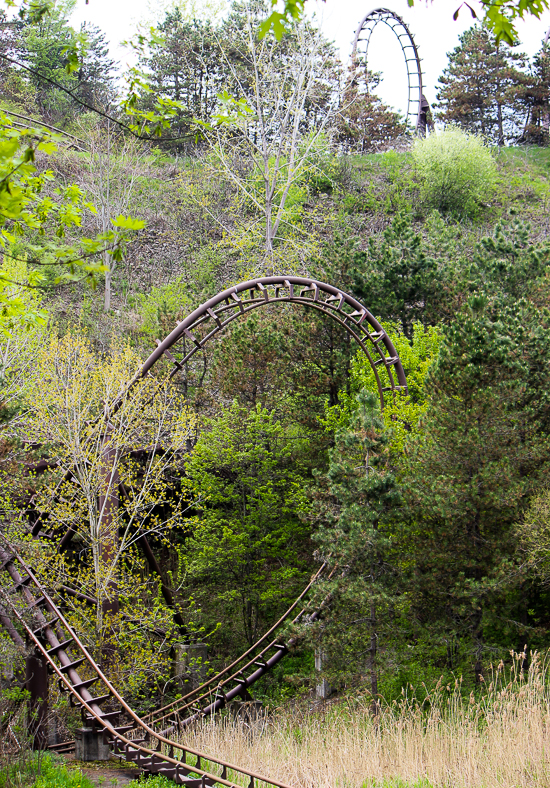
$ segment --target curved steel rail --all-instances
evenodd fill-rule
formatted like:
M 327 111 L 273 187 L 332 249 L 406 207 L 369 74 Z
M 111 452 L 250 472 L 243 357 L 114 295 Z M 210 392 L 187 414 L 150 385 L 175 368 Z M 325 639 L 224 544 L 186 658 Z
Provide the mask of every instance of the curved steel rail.
M 323 564 L 294 603 L 272 627 L 252 646 L 236 660 L 210 679 L 183 697 L 143 717 L 152 724 L 160 724 L 164 722 L 179 729 L 183 728 L 199 718 L 209 716 L 224 707 L 228 701 L 238 696 L 266 673 L 266 667 L 272 668 L 296 644 L 296 637 L 283 644 L 279 643 L 277 639 L 271 640 L 259 650 L 263 643 L 284 623 L 288 620 L 300 601 L 305 597 L 313 585 L 325 571 L 327 564 Z M 305 611 L 301 610 L 290 623 L 297 623 Z M 309 617 L 309 621 L 315 621 L 320 611 L 314 611 Z M 336 570 L 332 569 L 329 579 Z M 246 670 L 252 672 L 246 675 Z M 179 716 L 186 713 L 186 717 Z
M 142 719 L 128 706 L 103 674 L 49 595 L 13 548 L 8 544 L 6 549 L 0 549 L 0 567 L 7 570 L 39 625 L 37 629 L 31 628 L 8 595 L 6 601 L 13 617 L 25 628 L 28 636 L 59 678 L 61 686 L 72 694 L 80 706 L 88 713 L 87 721 L 104 728 L 115 749 L 146 771 L 164 774 L 180 784 L 191 784 L 189 775 L 200 775 L 200 785 L 235 785 L 226 780 L 227 769 L 246 775 L 252 788 L 255 780 L 262 780 L 280 788 L 287 787 L 181 745 L 151 728 L 150 724 L 168 723 L 169 730 L 184 727 L 192 721 L 213 713 L 241 694 L 283 658 L 295 641 L 282 644 L 273 639 L 258 652 L 259 648 L 290 615 L 322 571 L 323 567 L 288 611 L 257 643 L 236 661 L 184 698 Z M 358 300 L 337 288 L 310 278 L 290 276 L 253 279 L 227 289 L 196 309 L 161 342 L 123 392 L 107 410 L 104 417 L 117 410 L 132 389 L 165 354 L 173 364 L 172 377 L 182 370 L 191 357 L 234 320 L 260 307 L 277 303 L 294 303 L 323 312 L 335 320 L 356 340 L 368 359 L 374 374 L 382 408 L 385 392 L 407 393 L 405 373 L 395 347 L 379 322 Z M 107 688 L 107 694 L 95 699 L 87 689 L 93 680 L 81 681 L 75 668 L 85 661 Z M 121 711 L 103 713 L 99 704 L 109 698 L 115 699 Z M 222 773 L 217 776 L 200 768 L 203 760 L 220 766 Z M 11 616 L 0 610 L 0 620 L 12 636 L 17 634 L 10 624 Z M 131 721 L 120 729 L 110 721 L 123 712 Z M 145 740 L 129 739 L 123 735 L 136 728 L 146 733 Z M 66 648 L 71 642 L 82 656 L 74 661 L 67 653 Z M 143 746 L 142 742 L 152 737 L 158 742 L 155 751 Z M 55 617 L 48 623 L 40 609 L 44 605 Z M 197 759 L 193 766 L 187 763 L 186 751 Z M 33 597 L 28 585 L 33 585 L 39 592 L 39 598 Z M 182 751 L 182 761 L 172 758 L 174 751 Z M 191 714 L 183 719 L 173 716 L 190 710 Z M 24 578 L 16 568 L 16 563 L 24 569 Z M 170 756 L 162 752 L 162 746 L 169 747 Z M 52 647 L 47 651 L 43 644 L 44 640 Z M 55 628 L 61 628 L 64 634 L 56 634 Z M 310 616 L 312 620 L 319 615 L 317 611 Z M 214 693 L 207 690 L 215 685 Z M 176 348 L 182 340 L 182 349 Z
M 225 328 L 234 320 L 256 309 L 270 304 L 293 303 L 317 310 L 329 316 L 345 328 L 357 342 L 365 354 L 373 370 L 382 408 L 384 407 L 384 392 L 407 393 L 407 384 L 404 369 L 394 346 L 380 323 L 357 299 L 338 288 L 311 278 L 292 276 L 271 276 L 247 281 L 226 289 L 200 306 L 187 317 L 163 340 L 149 357 L 124 391 L 111 406 L 111 411 L 118 409 L 129 392 L 151 369 L 163 355 L 167 356 L 175 367 L 171 377 L 183 369 L 192 356 L 200 350 L 219 332 Z M 170 351 L 179 341 L 183 342 L 179 358 Z M 185 342 L 190 343 L 189 350 Z
M 287 784 L 271 779 L 199 751 L 185 744 L 174 741 L 155 731 L 133 711 L 110 682 L 39 580 L 8 540 L 1 536 L 0 567 L 8 573 L 12 583 L 11 591 L 3 594 L 3 602 L 8 608 L 1 615 L 17 622 L 58 680 L 61 689 L 70 693 L 74 702 L 82 709 L 83 721 L 104 732 L 104 736 L 113 747 L 115 754 L 124 760 L 134 762 L 139 769 L 150 774 L 162 774 L 176 783 L 191 788 L 204 788 L 208 786 L 225 786 L 229 788 L 243 788 L 242 778 L 246 779 L 246 787 L 252 788 L 259 782 L 279 788 L 291 788 Z M 90 686 L 99 680 L 104 685 L 105 693 L 98 696 L 89 691 Z M 94 675 L 84 681 L 77 670 L 84 663 Z M 124 734 L 137 728 L 143 736 L 139 739 L 130 739 Z M 113 711 L 104 711 L 101 706 L 112 699 L 118 707 Z M 119 725 L 121 715 L 129 719 L 129 724 Z M 228 772 L 240 778 L 239 783 L 228 778 Z M 16 632 L 15 640 L 20 644 L 21 636 Z M 48 619 L 43 610 L 51 615 Z
M 311 278 L 291 276 L 275 276 L 254 279 L 227 289 L 200 306 L 186 318 L 160 343 L 111 409 L 116 409 L 138 381 L 142 379 L 165 354 L 175 367 L 170 376 L 178 374 L 189 360 L 214 337 L 234 320 L 258 308 L 272 304 L 294 303 L 323 312 L 340 324 L 358 343 L 370 363 L 376 381 L 382 409 L 386 392 L 407 393 L 406 377 L 401 361 L 393 344 L 380 323 L 357 299 L 338 288 Z M 291 643 L 283 645 L 274 640 L 270 642 L 251 658 L 247 659 L 289 616 L 299 601 L 308 591 L 316 576 L 295 603 L 276 624 L 250 649 L 231 665 L 182 699 L 148 716 L 150 720 L 159 723 L 168 720 L 175 725 L 184 726 L 193 720 L 214 713 L 252 684 L 285 655 Z M 184 343 L 175 356 L 172 351 L 180 342 Z M 190 711 L 191 715 L 181 719 L 178 715 Z M 248 677 L 243 673 L 258 665 Z M 208 691 L 211 686 L 216 688 L 213 695 Z M 226 674 L 238 667 L 227 679 Z
M 389 9 L 383 8 L 377 8 L 372 10 L 365 16 L 360 24 L 354 39 L 352 53 L 352 64 L 357 63 L 359 58 L 363 57 L 366 63 L 371 36 L 376 26 L 380 23 L 386 24 L 397 37 L 404 56 L 407 70 L 408 88 L 408 94 L 406 120 L 414 122 L 416 133 L 424 135 L 426 131 L 428 103 L 423 94 L 423 76 L 420 55 L 412 34 L 404 20 L 397 14 Z

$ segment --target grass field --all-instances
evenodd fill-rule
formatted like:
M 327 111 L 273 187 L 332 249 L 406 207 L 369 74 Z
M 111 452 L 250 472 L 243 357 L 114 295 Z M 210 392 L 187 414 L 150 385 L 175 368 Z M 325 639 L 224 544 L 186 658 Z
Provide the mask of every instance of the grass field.
M 515 655 L 511 673 L 501 662 L 477 696 L 462 693 L 459 681 L 445 685 L 440 683 L 429 692 L 425 701 L 417 702 L 413 692 L 390 706 L 382 704 L 377 719 L 371 716 L 369 698 L 308 709 L 272 711 L 265 718 L 247 728 L 229 717 L 218 722 L 206 723 L 185 736 L 186 743 L 299 788 L 477 788 L 544 788 L 550 785 L 550 705 L 549 664 L 534 654 L 527 674 L 520 670 L 521 656 Z

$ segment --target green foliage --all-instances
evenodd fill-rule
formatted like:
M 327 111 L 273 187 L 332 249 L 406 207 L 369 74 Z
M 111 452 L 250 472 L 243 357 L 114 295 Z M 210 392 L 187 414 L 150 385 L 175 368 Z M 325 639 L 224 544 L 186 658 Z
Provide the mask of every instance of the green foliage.
M 293 21 L 301 18 L 304 8 L 304 0 L 285 0 L 283 10 L 279 11 L 275 10 L 260 24 L 259 31 L 260 38 L 264 38 L 272 30 L 276 39 L 280 41 L 283 37 L 291 28 Z M 276 0 L 271 0 L 272 7 L 275 8 L 276 4 Z
M 233 620 L 234 638 L 241 632 L 247 643 L 253 643 L 271 615 L 291 600 L 304 579 L 303 551 L 307 548 L 308 530 L 299 517 L 307 508 L 303 478 L 292 438 L 267 410 L 258 405 L 249 412 L 235 402 L 216 419 L 209 419 L 186 465 L 189 489 L 201 514 L 189 521 L 190 535 L 181 554 L 186 585 L 193 591 L 198 602 L 207 601 L 212 614 L 219 610 L 222 620 Z
M 475 26 L 463 33 L 458 47 L 449 54 L 449 64 L 440 78 L 436 104 L 437 118 L 447 124 L 453 124 L 471 133 L 480 134 L 482 138 L 500 146 L 523 138 L 525 125 L 525 109 L 530 104 L 533 91 L 532 79 L 526 72 L 526 56 L 518 53 L 511 47 L 499 46 L 494 36 L 487 28 Z
M 527 625 L 528 585 L 521 585 L 521 576 L 515 568 L 516 544 L 513 525 L 545 476 L 550 457 L 542 425 L 547 423 L 550 347 L 548 329 L 539 327 L 540 315 L 500 304 L 491 308 L 482 295 L 473 296 L 457 321 L 446 328 L 437 363 L 429 371 L 431 402 L 425 418 L 425 431 L 410 440 L 402 470 L 406 483 L 409 518 L 408 542 L 414 556 L 411 578 L 414 615 L 423 628 L 431 629 L 434 639 L 447 638 L 448 645 L 471 637 L 475 675 L 480 675 L 486 642 L 499 628 L 513 637 Z M 519 583 L 524 597 L 516 600 L 512 590 Z M 511 621 L 525 621 L 516 631 Z M 507 612 L 505 599 L 510 605 L 515 612 Z
M 191 401 L 204 425 L 194 451 L 192 429 L 150 492 L 140 524 L 151 537 L 190 633 L 208 637 L 214 665 L 227 660 L 269 626 L 302 587 L 314 564 L 313 550 L 344 567 L 319 592 L 335 594 L 307 642 L 258 687 L 261 696 L 282 701 L 311 687 L 313 648 L 323 646 L 333 661 L 328 670 L 336 686 L 379 680 L 378 691 L 396 699 L 405 685 L 464 670 L 510 645 L 547 644 L 547 596 L 540 588 L 548 555 L 544 481 L 550 414 L 548 366 L 549 247 L 546 242 L 549 162 L 545 150 L 500 151 L 495 162 L 479 139 L 451 130 L 417 143 L 414 153 L 390 151 L 383 155 L 341 156 L 342 149 L 365 150 L 374 143 L 373 122 L 383 143 L 400 131 L 400 123 L 373 99 L 371 76 L 356 72 L 348 107 L 337 92 L 343 72 L 332 48 L 320 41 L 312 92 L 271 127 L 284 102 L 296 96 L 294 76 L 309 24 L 290 23 L 278 43 L 270 34 L 258 44 L 257 27 L 272 9 L 262 1 L 236 5 L 224 22 L 202 23 L 172 9 L 152 33 L 137 38 L 140 71 L 129 74 L 128 108 L 136 135 L 169 133 L 179 156 L 156 156 L 136 191 L 154 229 L 140 240 L 141 221 L 122 216 L 107 225 L 112 234 L 83 239 L 94 220 L 84 184 L 90 182 L 91 158 L 38 128 L 18 132 L 8 119 L 0 136 L 0 206 L 5 258 L 0 274 L 0 317 L 3 441 L 0 447 L 0 472 L 12 507 L 28 494 L 27 464 L 37 453 L 10 443 L 27 437 L 10 428 L 33 413 L 43 456 L 59 461 L 54 433 L 71 391 L 66 379 L 47 408 L 37 409 L 61 365 L 55 354 L 47 358 L 37 329 L 50 313 L 60 334 L 85 310 L 93 336 L 87 357 L 90 370 L 117 356 L 116 334 L 128 334 L 137 351 L 109 390 L 114 397 L 151 348 L 151 337 L 161 338 L 196 305 L 222 288 L 265 271 L 306 272 L 355 294 L 382 321 L 406 369 L 410 397 L 387 398 L 383 415 L 375 409 L 376 381 L 369 363 L 341 327 L 312 311 L 270 305 L 241 319 L 174 379 L 182 412 Z M 87 607 L 67 600 L 68 616 L 99 652 L 102 638 L 118 627 L 119 662 L 108 669 L 142 708 L 154 706 L 164 684 L 172 691 L 169 647 L 177 638 L 170 614 L 138 553 L 125 546 L 139 534 L 130 504 L 143 488 L 143 471 L 165 462 L 164 446 L 153 461 L 124 459 L 115 529 L 125 557 L 114 567 L 120 612 L 97 623 Z M 533 95 L 525 96 L 515 53 L 503 51 L 485 31 L 470 31 L 445 75 L 444 111 L 458 123 L 502 141 L 502 128 L 509 139 L 531 108 L 543 130 L 548 87 L 542 59 Z M 101 37 L 88 31 L 89 61 L 64 20 L 53 14 L 25 20 L 26 59 L 91 103 L 102 102 L 109 92 L 101 77 Z M 75 465 L 71 458 L 37 481 L 33 501 L 62 523 L 76 525 L 74 553 L 54 565 L 92 595 L 102 575 L 91 567 L 87 530 L 93 519 L 71 485 L 69 504 L 52 495 L 57 474 Z M 0 92 L 11 110 L 74 117 L 78 104 L 41 81 L 0 63 Z M 120 310 L 98 319 L 91 292 L 83 298 L 75 279 L 100 280 L 105 269 L 91 261 L 106 249 L 122 263 L 124 243 L 137 238 L 126 260 L 125 292 L 112 292 Z M 110 396 L 93 388 L 88 377 L 82 386 L 94 419 Z M 271 211 L 282 209 L 271 249 L 262 244 Z M 86 145 L 94 139 L 90 116 L 80 116 L 78 134 Z M 219 151 L 204 137 L 188 142 L 197 127 L 218 137 Z M 141 453 L 150 424 L 137 430 L 132 450 Z M 315 473 L 314 516 L 304 492 Z M 15 37 L 0 40 L 0 54 L 22 45 Z M 341 120 L 318 131 L 338 102 Z M 71 328 L 67 341 L 73 363 L 80 350 Z M 488 225 L 512 209 L 523 219 Z M 295 147 L 283 145 L 284 128 L 295 128 Z M 260 117 L 266 121 L 266 156 L 259 141 Z M 262 56 L 256 82 L 251 46 Z M 178 512 L 169 540 L 159 534 Z M 520 575 L 519 536 L 528 558 Z M 89 498 L 95 510 L 100 485 L 93 483 Z M 108 154 L 119 163 L 122 145 L 113 144 Z M 89 416 L 79 423 L 79 435 L 87 435 Z M 181 360 L 187 339 L 172 350 Z
M 413 322 L 425 319 L 433 310 L 431 302 L 436 299 L 440 291 L 440 274 L 436 260 L 427 256 L 424 251 L 422 237 L 415 233 L 407 216 L 399 214 L 385 231 L 381 240 L 370 238 L 365 264 L 357 268 L 355 272 L 354 290 L 368 306 L 374 314 L 384 319 L 399 322 L 403 333 L 411 338 Z
M 340 158 L 340 172 L 337 179 L 341 187 L 339 208 L 341 214 L 360 215 L 392 215 L 398 213 L 414 213 L 418 202 L 416 195 L 419 187 L 414 178 L 411 153 L 391 150 L 384 153 L 376 154 L 351 155 Z
M 502 0 L 496 4 L 488 0 L 481 0 L 485 13 L 484 21 L 490 29 L 494 31 L 497 42 L 503 41 L 508 44 L 513 45 L 517 40 L 518 34 L 515 25 L 518 19 L 524 19 L 526 15 L 540 19 L 542 15 L 548 8 L 548 0 Z
M 536 244 L 531 241 L 532 231 L 530 225 L 516 218 L 508 224 L 498 223 L 491 236 L 483 238 L 475 251 L 474 259 L 479 279 L 479 285 L 489 295 L 499 292 L 500 297 L 511 303 L 518 301 L 536 291 L 538 282 L 544 277 L 550 260 L 550 244 L 545 240 Z
M 496 185 L 496 163 L 489 149 L 482 139 L 455 128 L 451 128 L 416 141 L 412 152 L 418 173 L 422 180 L 423 197 L 427 206 L 448 213 L 467 216 L 475 214 L 480 204 L 490 198 Z
M 432 327 L 426 329 L 419 323 L 413 323 L 411 339 L 407 338 L 391 324 L 383 323 L 383 327 L 396 349 L 403 364 L 407 376 L 408 396 L 396 398 L 387 402 L 383 416 L 386 428 L 392 430 L 391 444 L 393 449 L 402 451 L 408 436 L 416 431 L 427 409 L 429 392 L 426 386 L 426 379 L 431 366 L 437 358 L 441 339 L 441 332 L 438 328 Z M 331 406 L 327 404 L 322 422 L 325 428 L 335 433 L 348 427 L 353 417 L 357 402 L 356 398 L 361 390 L 375 392 L 377 388 L 374 373 L 368 360 L 362 351 L 358 351 L 351 363 L 348 389 L 339 392 L 337 405 Z
M 328 672 L 340 681 L 352 681 L 365 672 L 370 673 L 370 690 L 375 703 L 378 695 L 378 647 L 389 648 L 385 636 L 390 624 L 391 591 L 395 583 L 396 573 L 392 560 L 392 538 L 386 527 L 388 516 L 399 503 L 399 495 L 389 461 L 390 434 L 386 429 L 380 414 L 377 395 L 363 391 L 357 394 L 348 426 L 336 433 L 334 448 L 330 450 L 327 476 L 318 474 L 314 497 L 313 517 L 319 526 L 313 537 L 317 545 L 316 559 L 326 562 L 333 571 L 332 577 L 320 580 L 314 591 L 316 605 L 330 594 L 330 616 L 323 616 L 318 625 L 308 624 L 306 632 L 307 639 L 327 655 L 329 667 Z
M 550 577 L 550 493 L 548 489 L 544 489 L 541 493 L 533 498 L 518 528 L 518 533 L 523 551 L 527 558 L 528 566 L 547 584 Z
M 39 775 L 31 788 L 93 788 L 93 784 L 89 778 L 79 769 L 67 768 L 67 766 L 55 763 L 50 755 L 45 755 L 43 758 Z
M 46 185 L 53 179 L 53 173 L 45 168 L 39 171 L 35 163 L 37 153 L 51 155 L 57 151 L 57 137 L 45 132 L 36 136 L 33 129 L 16 130 L 10 117 L 0 110 L 0 248 L 7 249 L 17 240 L 18 247 L 26 249 L 28 262 L 34 267 L 55 262 L 65 266 L 65 271 L 58 281 L 89 280 L 94 286 L 99 275 L 105 271 L 105 266 L 92 259 L 101 251 L 116 260 L 121 260 L 125 243 L 131 234 L 144 226 L 143 221 L 120 215 L 110 229 L 92 238 L 82 236 L 76 240 L 65 238 L 82 225 L 85 213 L 94 210 L 79 185 L 73 184 L 58 187 L 53 194 L 44 193 Z M 6 285 L 0 294 L 1 319 L 7 326 L 10 320 L 20 314 L 21 302 Z M 41 280 L 41 274 L 31 270 L 27 276 L 29 285 L 37 285 Z
M 165 16 L 140 52 L 141 65 L 149 73 L 148 82 L 154 90 L 152 94 L 147 92 L 143 97 L 144 104 L 151 110 L 159 93 L 177 103 L 176 113 L 170 120 L 170 136 L 180 138 L 179 148 L 186 136 L 192 139 L 194 123 L 209 123 L 218 102 L 218 97 L 227 87 L 227 72 L 224 68 L 223 51 L 218 42 L 219 32 L 211 22 L 195 18 L 188 20 L 179 7 L 166 12 Z
M 79 768 L 67 768 L 62 757 L 54 754 L 24 750 L 8 763 L 0 767 L 0 788 L 9 788 L 25 786 L 29 788 L 93 788 L 93 783 L 82 772 Z M 24 736 L 23 732 L 17 731 L 20 738 Z M 1 696 L 5 696 L 4 690 Z
M 162 775 L 152 775 L 145 777 L 141 776 L 140 778 L 132 780 L 127 784 L 126 788 L 143 788 L 145 784 L 149 788 L 171 788 L 173 782 Z
M 427 217 L 423 229 L 413 225 L 411 217 L 404 212 L 398 214 L 380 235 L 369 237 L 366 249 L 361 248 L 361 239 L 338 229 L 333 242 L 326 246 L 323 255 L 323 276 L 331 281 L 337 279 L 343 288 L 347 288 L 357 296 L 378 319 L 396 324 L 407 337 L 411 338 L 413 322 L 421 322 L 425 326 L 451 319 L 464 299 L 464 291 L 468 286 L 468 263 L 462 259 L 463 254 L 459 241 L 459 231 L 439 215 L 436 210 Z
M 41 300 L 41 295 L 36 287 L 39 278 L 35 272 L 29 271 L 25 260 L 5 253 L 0 271 L 0 332 L 6 335 L 11 334 L 16 328 L 20 329 L 35 328 L 45 324 L 48 316 L 46 311 L 40 308 Z
M 175 326 L 177 320 L 182 320 L 192 309 L 193 304 L 187 292 L 187 288 L 182 276 L 165 286 L 153 288 L 149 294 L 139 296 L 140 312 L 142 319 L 142 330 L 157 337 L 162 334 L 168 334 Z

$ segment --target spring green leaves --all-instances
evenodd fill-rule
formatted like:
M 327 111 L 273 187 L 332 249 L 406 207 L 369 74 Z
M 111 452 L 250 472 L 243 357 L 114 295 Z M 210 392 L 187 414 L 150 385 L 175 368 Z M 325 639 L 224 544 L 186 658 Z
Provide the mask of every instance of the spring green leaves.
M 53 178 L 53 173 L 41 165 L 37 167 L 36 158 L 53 155 L 58 149 L 59 139 L 54 135 L 37 128 L 15 129 L 8 114 L 0 111 L 0 249 L 10 258 L 18 257 L 13 251 L 14 246 L 24 250 L 24 258 L 30 265 L 25 282 L 14 282 L 0 273 L 0 331 L 24 313 L 25 303 L 13 293 L 13 285 L 30 288 L 39 287 L 42 277 L 39 271 L 41 266 L 64 266 L 64 271 L 55 279 L 57 283 L 86 279 L 94 287 L 106 268 L 97 255 L 104 252 L 120 261 L 128 239 L 145 225 L 143 221 L 121 215 L 112 222 L 112 228 L 91 238 L 81 234 L 84 215 L 96 212 L 80 187 L 72 184 L 47 192 L 45 187 Z
M 509 44 L 517 43 L 518 35 L 515 23 L 518 19 L 524 19 L 527 14 L 540 19 L 542 14 L 549 9 L 547 0 L 498 0 L 494 2 L 490 0 L 481 0 L 485 13 L 484 22 L 495 34 L 497 41 L 503 41 Z
M 483 22 L 495 35 L 498 42 L 502 41 L 511 45 L 517 43 L 518 33 L 515 25 L 518 19 L 522 20 L 527 16 L 533 16 L 539 20 L 543 13 L 548 10 L 549 6 L 548 0 L 480 0 L 484 13 Z M 477 17 L 476 12 L 468 2 L 462 2 L 456 9 L 452 17 L 456 21 L 462 8 L 466 6 L 473 18 Z M 408 6 L 413 8 L 415 0 L 407 0 Z
M 282 12 L 275 10 L 277 4 L 276 0 L 272 0 L 273 11 L 265 21 L 260 24 L 259 31 L 260 38 L 264 38 L 271 30 L 279 42 L 283 36 L 287 32 L 293 20 L 297 20 L 302 17 L 304 9 L 304 0 L 285 0 Z

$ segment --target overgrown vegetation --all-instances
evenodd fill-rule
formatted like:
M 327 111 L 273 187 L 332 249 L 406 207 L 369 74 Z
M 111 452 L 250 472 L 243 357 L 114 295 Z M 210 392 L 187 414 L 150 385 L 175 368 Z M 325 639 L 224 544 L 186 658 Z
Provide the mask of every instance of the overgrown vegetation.
M 465 788 L 499 784 L 506 788 L 526 788 L 533 785 L 545 785 L 548 779 L 546 718 L 548 703 L 548 668 L 535 654 L 528 671 L 522 672 L 523 654 L 514 654 L 511 674 L 500 664 L 488 675 L 486 687 L 477 698 L 462 691 L 460 680 L 453 678 L 430 686 L 420 698 L 408 684 L 396 702 L 382 703 L 376 717 L 372 717 L 369 698 L 356 693 L 340 703 L 312 709 L 272 710 L 250 731 L 229 718 L 217 724 L 206 724 L 195 730 L 191 738 L 194 745 L 204 751 L 233 757 L 253 768 L 262 769 L 287 784 L 312 785 L 328 788 L 338 784 L 361 788 L 445 788 L 450 785 Z
M 196 744 L 296 784 L 372 786 L 482 786 L 498 776 L 501 785 L 545 784 L 547 670 L 537 657 L 550 647 L 547 586 L 550 549 L 547 475 L 550 461 L 550 250 L 547 213 L 550 200 L 549 104 L 545 47 L 532 64 L 497 45 L 489 31 L 476 26 L 463 37 L 441 80 L 439 118 L 449 125 L 413 141 L 402 119 L 375 97 L 377 78 L 358 62 L 348 74 L 313 22 L 298 19 L 281 39 L 257 36 L 270 7 L 262 2 L 235 2 L 225 19 L 193 20 L 175 6 L 158 25 L 157 36 L 140 43 L 131 101 L 117 103 L 113 67 L 100 32 L 90 30 L 79 73 L 64 69 L 62 46 L 76 39 L 62 4 L 38 20 L 0 21 L 10 33 L 0 41 L 0 111 L 0 243 L 1 529 L 26 553 L 95 657 L 137 711 L 148 711 L 186 691 L 186 680 L 174 676 L 174 655 L 191 643 L 208 643 L 210 672 L 233 660 L 278 619 L 323 561 L 329 570 L 313 589 L 308 603 L 323 615 L 280 633 L 297 638 L 292 653 L 253 689 L 272 710 L 246 738 L 229 719 L 195 730 Z M 374 369 L 340 324 L 296 305 L 262 304 L 182 364 L 193 337 L 187 334 L 115 410 L 111 407 L 154 347 L 197 305 L 240 280 L 281 273 L 308 276 L 336 285 L 363 302 L 382 324 L 404 365 L 409 392 L 380 406 Z M 21 643 L 1 670 L 6 740 L 22 757 L 14 772 L 27 774 L 25 681 Z M 331 683 L 334 705 L 296 717 L 321 677 Z M 67 736 L 73 734 L 79 718 L 54 688 L 49 703 Z M 37 784 L 81 785 L 47 760 Z M 521 767 L 512 767 L 522 745 L 526 754 Z M 322 656 L 322 675 L 314 670 L 314 654 Z M 354 752 L 344 764 L 334 752 Z M 64 131 L 52 137 L 46 123 Z

